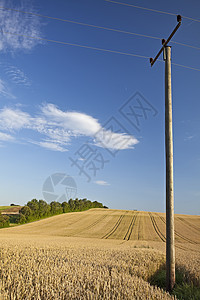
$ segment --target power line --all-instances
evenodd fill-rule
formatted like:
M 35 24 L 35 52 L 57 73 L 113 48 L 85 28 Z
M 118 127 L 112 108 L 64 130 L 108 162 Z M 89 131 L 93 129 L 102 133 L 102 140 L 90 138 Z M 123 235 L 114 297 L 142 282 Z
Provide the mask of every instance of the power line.
M 152 9 L 151 8 L 147 8 L 139 6 L 133 5 L 134 4 L 129 4 L 121 2 L 110 0 L 104 0 L 104 1 L 113 3 L 122 5 L 136 8 L 149 11 L 159 13 L 170 15 L 176 16 L 177 14 L 164 11 Z M 200 24 L 200 20 L 185 16 L 182 15 L 183 18 L 197 22 L 199 22 Z
M 22 37 L 39 40 L 53 43 L 57 43 L 57 44 L 73 46 L 83 48 L 99 51 L 104 52 L 117 54 L 134 57 L 142 58 L 150 60 L 149 59 L 149 57 L 143 55 L 133 54 L 135 53 L 130 53 L 119 51 L 107 49 L 85 45 L 73 43 L 66 42 L 49 39 L 37 37 L 34 37 L 20 34 L 9 32 L 0 31 L 4 34 L 8 34 Z M 174 63 L 171 63 L 177 66 L 193 70 L 198 71 L 200 72 L 200 69 L 195 68 L 187 66 Z M 162 60 L 158 59 L 158 61 L 163 62 Z
M 39 40 L 44 41 L 61 44 L 66 45 L 73 46 L 90 49 L 100 51 L 108 52 L 112 53 L 119 54 L 136 57 L 142 58 L 149 59 L 149 57 L 141 55 L 133 54 L 134 53 L 129 53 L 118 51 L 107 49 L 106 49 L 95 47 L 84 45 L 73 43 L 66 42 L 49 39 L 37 37 L 34 37 L 20 34 L 9 32 L 0 31 L 4 34 L 9 34 L 18 36 L 32 39 L 36 39 Z
M 200 47 L 193 46 L 188 44 L 180 43 L 181 42 L 170 41 L 170 43 L 172 43 L 183 46 L 189 47 L 195 49 L 200 50 Z
M 197 71 L 200 71 L 200 69 L 195 68 L 186 66 L 184 65 L 178 64 L 176 63 L 172 63 L 173 65 L 185 68 Z
M 25 14 L 37 16 L 43 18 L 45 18 L 59 21 L 66 22 L 83 26 L 105 30 L 111 31 L 119 33 L 127 34 L 128 35 L 133 35 L 148 38 L 159 40 L 161 40 L 161 38 L 153 36 L 142 34 L 132 32 L 128 31 L 121 30 L 108 27 L 100 26 L 86 23 L 82 22 L 75 21 L 67 19 L 65 19 L 54 17 L 44 15 L 30 12 L 20 10 L 9 8 L 2 6 L 0 6 L 0 9 L 10 10 L 12 11 L 19 12 Z M 200 50 L 200 47 L 198 47 L 183 43 L 172 41 L 171 42 L 171 43 L 195 49 Z

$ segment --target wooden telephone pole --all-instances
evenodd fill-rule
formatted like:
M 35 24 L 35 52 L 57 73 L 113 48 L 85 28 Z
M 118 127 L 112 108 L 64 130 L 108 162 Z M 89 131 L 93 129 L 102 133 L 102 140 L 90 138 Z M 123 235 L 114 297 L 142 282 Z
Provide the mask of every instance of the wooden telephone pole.
M 163 57 L 165 61 L 165 142 L 166 164 L 166 287 L 167 291 L 172 291 L 175 284 L 175 254 L 174 231 L 174 203 L 173 180 L 173 145 L 172 122 L 172 103 L 171 80 L 171 47 L 167 45 L 175 33 L 181 25 L 181 16 L 178 14 L 177 19 L 178 24 L 177 25 L 169 37 L 166 42 L 163 38 L 162 42 L 163 46 L 162 47 L 154 59 L 150 58 L 151 67 L 163 51 Z

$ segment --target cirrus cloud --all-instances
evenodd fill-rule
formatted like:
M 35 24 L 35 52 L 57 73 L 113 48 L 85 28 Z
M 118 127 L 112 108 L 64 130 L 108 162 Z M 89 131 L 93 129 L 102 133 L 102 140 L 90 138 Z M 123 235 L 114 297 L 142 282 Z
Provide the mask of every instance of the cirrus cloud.
M 15 97 L 9 90 L 6 83 L 1 79 L 0 80 L 0 95 L 4 97 L 14 99 Z
M 11 81 L 12 82 L 16 84 L 16 85 L 20 85 L 27 86 L 27 87 L 31 85 L 31 83 L 27 76 L 24 73 L 24 72 L 15 66 L 11 65 L 7 65 L 9 66 L 3 67 L 5 68 L 5 72 L 8 77 Z
M 27 50 L 31 49 L 38 44 L 42 44 L 40 40 L 33 38 L 36 37 L 41 37 L 41 24 L 38 16 L 34 15 L 26 15 L 16 10 L 19 10 L 35 12 L 32 6 L 30 1 L 18 1 L 17 6 L 14 1 L 4 0 L 0 0 L 0 29 L 1 27 L 0 36 L 0 51 L 6 51 Z M 33 39 L 28 38 L 25 36 L 31 36 Z M 5 9 L 7 8 L 13 9 L 14 10 Z

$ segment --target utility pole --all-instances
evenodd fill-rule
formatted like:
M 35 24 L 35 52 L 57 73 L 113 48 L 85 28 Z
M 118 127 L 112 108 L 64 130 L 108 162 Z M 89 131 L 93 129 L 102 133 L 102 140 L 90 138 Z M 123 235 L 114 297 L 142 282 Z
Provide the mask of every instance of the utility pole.
M 175 280 L 175 256 L 174 233 L 174 203 L 173 180 L 173 144 L 172 121 L 172 104 L 171 81 L 171 47 L 165 46 L 164 52 L 165 66 L 165 141 L 166 163 L 166 264 L 167 262 L 166 269 L 166 287 L 169 291 L 174 288 Z
M 151 67 L 163 51 L 163 56 L 165 63 L 165 142 L 166 164 L 166 290 L 171 292 L 175 284 L 175 253 L 174 230 L 174 203 L 173 180 L 173 144 L 172 121 L 172 102 L 171 79 L 171 47 L 167 45 L 175 33 L 181 25 L 181 16 L 178 14 L 177 19 L 178 24 L 172 32 L 166 42 L 163 38 L 162 42 L 163 46 L 162 47 L 154 59 L 150 58 Z

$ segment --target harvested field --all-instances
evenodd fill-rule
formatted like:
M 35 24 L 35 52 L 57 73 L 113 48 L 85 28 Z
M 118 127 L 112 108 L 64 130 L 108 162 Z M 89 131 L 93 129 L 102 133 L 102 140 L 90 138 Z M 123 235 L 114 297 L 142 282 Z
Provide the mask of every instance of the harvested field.
M 21 209 L 21 206 L 0 206 L 0 210 L 1 214 L 6 214 L 10 215 L 19 214 L 19 210 Z

